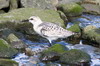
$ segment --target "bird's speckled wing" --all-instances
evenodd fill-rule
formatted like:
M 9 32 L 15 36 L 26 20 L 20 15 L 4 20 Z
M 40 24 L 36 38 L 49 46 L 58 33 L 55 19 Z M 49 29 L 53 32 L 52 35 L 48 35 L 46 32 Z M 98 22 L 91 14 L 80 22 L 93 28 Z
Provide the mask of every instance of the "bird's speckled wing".
M 58 37 L 64 37 L 66 34 L 67 32 L 68 31 L 59 26 L 55 24 L 51 23 L 43 23 L 38 26 L 41 27 L 41 32 L 42 36 L 43 36 L 47 37 L 45 36 L 50 37 L 55 37 L 53 36 Z

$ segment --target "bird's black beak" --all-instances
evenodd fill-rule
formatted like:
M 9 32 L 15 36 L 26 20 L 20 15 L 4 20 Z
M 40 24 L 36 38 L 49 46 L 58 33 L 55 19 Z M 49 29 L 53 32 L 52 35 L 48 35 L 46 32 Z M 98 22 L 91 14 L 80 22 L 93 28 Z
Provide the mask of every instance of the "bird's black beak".
M 27 18 L 26 20 L 22 20 L 22 22 L 29 22 L 29 20 Z

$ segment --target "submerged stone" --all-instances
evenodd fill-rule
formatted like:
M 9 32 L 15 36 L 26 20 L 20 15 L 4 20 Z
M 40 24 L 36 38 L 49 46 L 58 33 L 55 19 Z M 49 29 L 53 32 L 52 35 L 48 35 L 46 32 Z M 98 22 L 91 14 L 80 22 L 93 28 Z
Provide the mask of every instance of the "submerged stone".
M 10 46 L 5 40 L 1 39 L 0 40 L 0 57 L 9 58 L 13 57 L 16 53 L 17 54 L 18 51 Z
M 86 53 L 80 50 L 74 49 L 67 51 L 60 56 L 60 62 L 66 64 L 78 64 L 88 62 L 90 62 L 91 59 L 89 55 Z
M 60 5 L 59 6 L 58 8 L 65 13 L 66 16 L 77 16 L 82 14 L 83 10 L 83 8 L 79 5 L 75 3 L 69 3 Z
M 10 59 L 0 59 L 0 66 L 18 66 L 18 63 Z

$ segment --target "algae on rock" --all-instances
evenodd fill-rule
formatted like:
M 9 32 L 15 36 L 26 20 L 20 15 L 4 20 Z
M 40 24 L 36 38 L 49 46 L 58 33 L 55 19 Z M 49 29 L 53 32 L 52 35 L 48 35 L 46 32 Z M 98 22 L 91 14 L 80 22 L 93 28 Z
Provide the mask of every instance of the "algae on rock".
M 18 66 L 18 63 L 10 59 L 0 59 L 0 66 Z
M 75 3 L 69 3 L 65 4 L 62 4 L 58 6 L 59 9 L 64 12 L 66 16 L 77 16 L 82 14 L 83 10 L 83 8 L 79 5 Z
M 90 62 L 91 59 L 89 55 L 86 53 L 80 50 L 74 49 L 67 51 L 61 55 L 60 60 L 61 63 L 68 64 L 77 64 L 83 62 L 83 63 L 86 62 Z
M 18 51 L 10 46 L 5 40 L 1 39 L 0 40 L 0 57 L 9 58 L 13 57 L 16 53 L 17 54 Z
M 81 36 L 85 39 L 91 39 L 89 40 L 97 43 L 100 45 L 100 28 L 96 28 L 95 26 L 89 25 L 83 29 L 83 36 Z
M 15 22 L 19 23 L 17 22 L 21 23 L 21 21 L 25 20 L 32 16 L 39 16 L 40 17 L 42 21 L 47 22 L 53 22 L 58 24 L 64 27 L 64 25 L 65 27 L 64 22 L 60 17 L 59 13 L 55 12 L 57 11 L 50 10 L 46 10 L 31 8 L 19 8 L 21 9 L 16 9 L 9 12 L 10 13 L 1 14 L 0 17 L 0 23 L 5 22 Z

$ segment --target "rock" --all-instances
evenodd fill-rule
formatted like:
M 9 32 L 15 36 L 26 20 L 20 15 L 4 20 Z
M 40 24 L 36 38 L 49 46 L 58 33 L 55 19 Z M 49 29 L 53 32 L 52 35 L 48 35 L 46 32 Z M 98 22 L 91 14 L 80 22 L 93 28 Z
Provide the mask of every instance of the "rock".
M 75 24 L 70 27 L 66 29 L 74 32 L 81 32 L 80 27 L 78 24 Z
M 23 34 L 12 29 L 4 28 L 6 29 L 2 29 L 0 30 L 1 34 L 1 37 L 6 40 L 7 40 L 7 37 L 10 36 L 8 35 L 12 33 L 16 35 L 18 38 L 23 39 L 24 37 L 24 35 Z
M 81 4 L 81 6 L 85 8 L 84 12 L 87 12 L 91 14 L 97 14 L 95 15 L 100 14 L 100 6 L 99 5 L 91 4 Z
M 27 19 L 31 16 L 36 15 L 34 16 L 39 16 L 42 20 L 44 22 L 52 22 L 57 24 L 63 27 L 65 27 L 64 21 L 61 19 L 59 13 L 55 11 L 51 10 L 44 10 L 40 9 L 28 8 L 19 8 L 21 9 L 16 9 L 9 12 L 10 13 L 1 14 L 0 17 L 0 29 L 9 28 L 9 29 L 13 29 L 18 32 L 20 31 L 21 32 L 25 34 L 25 33 L 30 34 L 35 34 L 35 32 L 33 30 L 32 24 L 31 24 L 28 22 L 24 22 L 24 23 L 20 21 L 23 21 Z
M 74 2 L 75 3 L 84 1 L 82 0 L 58 0 L 59 2 L 59 4 L 67 4 L 65 3 L 69 4 L 67 3 L 73 3 Z
M 6 12 L 4 10 L 0 10 L 0 14 L 2 14 Z
M 63 12 L 58 10 L 58 12 L 60 15 L 60 16 L 64 21 L 66 24 L 68 21 L 68 20 L 66 16 Z
M 46 52 L 41 55 L 40 59 L 43 61 L 55 61 L 59 60 L 60 56 L 57 52 L 51 51 L 47 52 Z
M 0 0 L 0 9 L 4 8 L 9 7 L 9 0 Z
M 13 48 L 21 49 L 26 47 L 25 43 L 22 41 L 12 33 L 8 35 L 7 39 L 10 43 Z
M 25 54 L 28 56 L 32 56 L 36 54 L 37 53 L 33 52 L 31 48 L 25 48 L 26 52 L 25 50 Z
M 90 62 L 91 59 L 89 55 L 86 53 L 80 50 L 74 49 L 67 51 L 61 55 L 60 60 L 60 62 L 65 64 L 69 64 L 73 65 L 74 64 L 78 64 L 83 63 Z
M 83 10 L 83 8 L 79 5 L 75 3 L 70 3 L 66 4 L 62 4 L 58 6 L 58 9 L 65 13 L 66 16 L 77 16 L 82 14 Z
M 99 42 L 100 38 L 100 28 L 96 28 L 95 26 L 89 25 L 87 26 L 83 29 L 83 37 L 82 35 L 83 38 L 97 43 L 100 44 L 100 40 Z
M 55 61 L 59 60 L 60 56 L 60 54 L 61 54 L 67 50 L 68 50 L 66 47 L 60 44 L 56 44 L 46 50 L 43 51 L 41 55 L 41 58 L 39 58 L 43 61 Z M 59 49 L 58 50 L 58 48 L 59 48 Z
M 10 46 L 5 40 L 1 39 L 0 40 L 0 57 L 7 58 L 11 58 L 12 57 L 16 54 L 17 54 L 18 51 Z
M 63 45 L 59 44 L 54 44 L 52 47 L 48 48 L 49 49 L 45 51 L 52 51 L 56 52 L 60 54 L 69 49 L 67 48 Z M 59 48 L 59 49 L 58 50 L 58 48 Z
M 35 1 L 31 0 L 21 0 L 21 5 L 26 8 L 33 8 L 46 9 L 50 9 L 54 10 L 55 8 L 53 4 L 52 5 L 51 0 L 33 0 Z
M 22 23 L 20 21 L 26 20 L 27 19 L 31 16 L 36 15 L 34 16 L 38 16 L 43 20 L 41 21 L 48 22 L 54 22 L 62 26 L 64 26 L 64 21 L 60 18 L 59 13 L 55 12 L 57 11 L 50 10 L 46 10 L 31 8 L 19 8 L 21 9 L 16 9 L 12 11 L 11 11 L 8 13 L 0 15 L 0 23 L 3 22 L 13 22 Z
M 10 0 L 10 10 L 15 9 L 19 8 L 18 7 L 18 2 L 17 1 L 19 0 Z
M 10 59 L 0 59 L 0 66 L 18 66 L 18 63 Z

